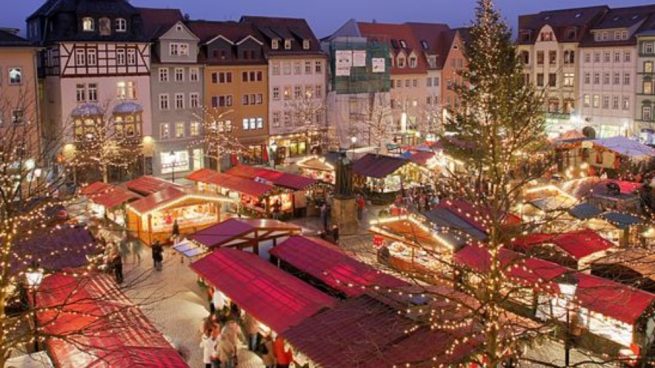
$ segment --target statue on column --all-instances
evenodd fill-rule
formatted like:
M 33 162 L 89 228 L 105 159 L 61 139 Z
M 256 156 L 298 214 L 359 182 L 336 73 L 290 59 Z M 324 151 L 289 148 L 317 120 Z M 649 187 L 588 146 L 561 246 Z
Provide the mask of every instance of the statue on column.
M 339 157 L 337 161 L 335 171 L 336 169 L 336 179 L 335 196 L 341 198 L 349 198 L 353 197 L 353 176 L 352 161 L 346 156 L 346 152 L 340 152 Z

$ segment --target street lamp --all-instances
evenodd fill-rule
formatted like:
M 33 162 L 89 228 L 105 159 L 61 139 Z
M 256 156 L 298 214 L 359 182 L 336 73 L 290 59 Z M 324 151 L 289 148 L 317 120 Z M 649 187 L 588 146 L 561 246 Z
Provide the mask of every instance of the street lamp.
M 169 154 L 170 160 L 171 158 L 172 177 L 172 182 L 175 183 L 175 172 L 176 160 L 176 156 L 174 151 L 171 151 Z
M 26 280 L 28 288 L 31 293 L 33 307 L 32 308 L 33 317 L 34 325 L 34 346 L 35 352 L 39 351 L 38 338 L 38 321 L 36 313 L 36 293 L 43 279 L 44 273 L 43 269 L 39 268 L 29 268 L 25 274 Z
M 351 148 L 353 152 L 352 154 L 353 156 L 353 160 L 355 155 L 355 150 L 356 144 L 358 140 L 358 138 L 357 137 L 353 135 L 351 138 Z
M 271 152 L 271 156 L 273 169 L 275 169 L 276 165 L 277 156 L 277 152 L 278 146 L 276 142 L 274 140 L 270 145 Z
M 579 281 L 576 275 L 569 271 L 561 276 L 558 281 L 558 285 L 561 293 L 566 301 L 566 329 L 564 338 L 565 360 L 565 367 L 569 367 L 570 363 L 571 337 L 570 338 L 571 323 L 570 318 L 571 306 L 574 300 Z

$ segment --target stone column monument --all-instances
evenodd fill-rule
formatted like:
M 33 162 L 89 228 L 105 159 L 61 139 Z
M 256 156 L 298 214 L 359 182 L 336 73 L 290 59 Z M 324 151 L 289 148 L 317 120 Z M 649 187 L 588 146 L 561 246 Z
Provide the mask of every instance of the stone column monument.
M 338 226 L 340 234 L 345 235 L 351 235 L 357 233 L 358 228 L 357 213 L 355 198 L 353 191 L 353 180 L 352 161 L 347 157 L 345 152 L 341 152 L 335 168 L 336 172 L 336 179 L 335 194 L 333 200 L 331 212 L 332 222 Z

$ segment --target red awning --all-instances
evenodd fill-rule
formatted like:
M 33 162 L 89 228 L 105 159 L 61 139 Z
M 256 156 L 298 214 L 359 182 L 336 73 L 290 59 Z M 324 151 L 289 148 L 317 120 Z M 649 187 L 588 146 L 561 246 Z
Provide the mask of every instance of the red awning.
M 158 207 L 167 203 L 184 197 L 189 194 L 185 191 L 179 188 L 173 187 L 169 187 L 164 189 L 139 200 L 131 203 L 130 207 L 141 213 L 146 213 Z
M 259 198 L 266 195 L 275 189 L 273 186 L 236 176 L 221 173 L 207 169 L 201 169 L 190 174 L 187 178 L 190 180 L 214 185 L 240 193 Z
M 177 352 L 146 318 L 138 307 L 134 306 L 117 287 L 109 275 L 103 274 L 93 274 L 89 276 L 77 277 L 62 273 L 49 276 L 44 279 L 36 295 L 37 318 L 46 335 L 57 336 L 49 338 L 46 342 L 48 353 L 57 367 L 67 368 L 86 367 L 128 368 L 143 366 L 167 368 L 188 367 Z
M 353 167 L 354 172 L 362 176 L 376 178 L 384 178 L 392 174 L 411 161 L 398 157 L 374 154 L 369 153 L 354 162 Z
M 296 225 L 276 220 L 268 219 L 250 219 L 232 218 L 197 232 L 189 238 L 207 247 L 212 248 L 226 246 L 232 247 L 246 243 L 258 242 L 259 237 L 282 237 L 294 235 L 300 233 L 301 228 Z M 254 233 L 259 232 L 259 234 Z
M 210 284 L 224 293 L 235 302 L 244 310 L 275 331 L 279 333 L 284 331 L 323 309 L 335 305 L 335 300 L 293 276 L 278 269 L 268 262 L 249 252 L 225 248 L 216 250 L 211 254 L 193 263 L 190 267 Z
M 382 272 L 345 254 L 333 245 L 319 239 L 312 239 L 301 236 L 296 236 L 290 238 L 272 249 L 268 253 L 292 266 L 298 270 L 315 278 L 350 297 L 358 296 L 364 293 L 368 287 L 377 286 L 385 288 L 396 288 L 409 286 L 406 282 Z
M 419 165 L 426 165 L 428 161 L 434 157 L 435 153 L 434 152 L 424 151 L 417 151 L 413 153 L 412 153 L 409 159 L 413 162 Z
M 158 178 L 150 176 L 143 176 L 126 183 L 128 189 L 141 195 L 145 196 L 170 188 L 181 188 L 181 186 L 165 180 Z
M 303 190 L 318 182 L 314 179 L 303 176 L 264 168 L 260 168 L 246 165 L 238 165 L 226 171 L 226 174 L 247 179 L 253 180 L 256 178 L 260 178 L 277 186 L 295 190 Z
M 84 196 L 87 196 L 95 194 L 101 193 L 113 187 L 112 185 L 102 182 L 95 182 L 93 183 L 88 185 L 84 187 L 80 190 L 80 194 Z
M 120 187 L 113 186 L 111 189 L 105 192 L 97 194 L 90 196 L 89 200 L 108 209 L 110 209 L 141 198 L 141 196 Z
M 615 247 L 615 244 L 605 239 L 593 230 L 588 229 L 584 229 L 579 231 L 564 233 L 555 237 L 549 241 L 573 257 L 578 260 L 595 253 L 604 251 L 609 249 Z

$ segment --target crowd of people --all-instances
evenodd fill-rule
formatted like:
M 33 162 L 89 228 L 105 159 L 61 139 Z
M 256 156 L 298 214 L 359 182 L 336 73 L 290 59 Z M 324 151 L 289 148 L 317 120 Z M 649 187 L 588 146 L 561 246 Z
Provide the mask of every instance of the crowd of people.
M 403 207 L 412 208 L 420 212 L 427 212 L 439 205 L 439 197 L 431 187 L 427 186 L 418 186 L 408 189 L 404 189 L 398 194 L 394 203 L 395 207 Z
M 287 347 L 284 340 L 280 335 L 276 336 L 270 331 L 263 334 L 258 321 L 251 315 L 242 311 L 235 303 L 227 301 L 225 296 L 221 292 L 209 287 L 208 292 L 210 304 L 210 315 L 203 320 L 201 328 L 202 332 L 202 338 L 199 346 L 202 350 L 204 368 L 234 368 L 238 366 L 240 359 L 248 357 L 248 354 L 256 354 L 265 368 L 288 368 L 294 360 L 292 350 Z

